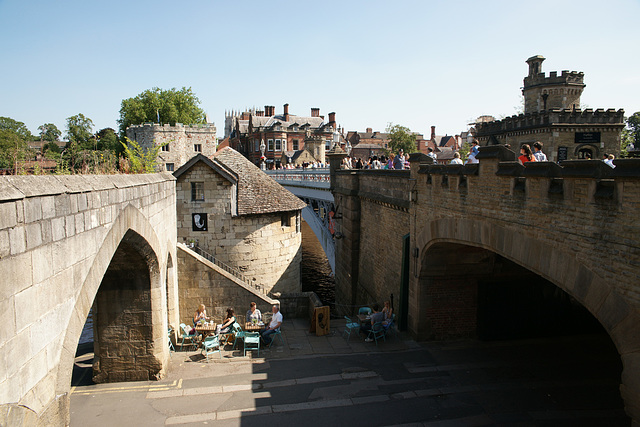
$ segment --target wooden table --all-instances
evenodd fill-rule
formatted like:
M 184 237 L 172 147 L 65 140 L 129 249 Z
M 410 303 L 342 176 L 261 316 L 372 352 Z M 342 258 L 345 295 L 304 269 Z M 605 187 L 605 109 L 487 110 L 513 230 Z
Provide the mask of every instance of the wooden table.
M 206 338 L 207 336 L 215 334 L 216 330 L 216 325 L 215 323 L 211 323 L 205 326 L 197 326 L 195 327 L 196 331 L 196 333 L 204 335 L 203 336 L 203 338 Z
M 359 323 L 362 325 L 363 324 L 370 323 L 371 321 L 371 315 L 365 314 L 358 314 Z
M 263 329 L 264 329 L 266 325 L 264 324 L 259 324 L 245 323 L 245 331 L 252 331 L 259 332 Z

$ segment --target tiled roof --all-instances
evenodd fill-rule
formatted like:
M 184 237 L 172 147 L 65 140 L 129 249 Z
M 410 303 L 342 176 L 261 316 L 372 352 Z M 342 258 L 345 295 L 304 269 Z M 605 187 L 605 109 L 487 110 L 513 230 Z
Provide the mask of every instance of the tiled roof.
M 238 152 L 229 147 L 225 147 L 214 154 L 211 159 L 214 163 L 218 163 L 235 173 L 238 177 L 238 187 L 237 205 L 238 215 L 246 215 L 293 211 L 303 209 L 306 204 L 263 172 Z
M 253 128 L 264 127 L 268 127 L 272 125 L 276 122 L 279 122 L 283 127 L 287 127 L 295 123 L 301 127 L 305 125 L 309 125 L 313 128 L 320 128 L 324 121 L 321 117 L 306 117 L 289 115 L 289 121 L 285 121 L 283 116 L 278 115 L 269 117 L 252 115 L 251 118 Z

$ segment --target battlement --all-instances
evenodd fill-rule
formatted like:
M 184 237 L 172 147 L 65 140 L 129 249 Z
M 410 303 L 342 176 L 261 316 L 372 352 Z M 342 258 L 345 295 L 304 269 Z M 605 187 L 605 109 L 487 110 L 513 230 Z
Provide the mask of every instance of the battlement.
M 584 81 L 584 72 L 580 72 L 563 70 L 559 77 L 557 71 L 550 72 L 548 78 L 544 72 L 540 72 L 532 76 L 528 76 L 524 78 L 524 90 L 536 86 L 568 85 L 572 85 L 585 86 Z
M 624 109 L 616 110 L 612 108 L 608 109 L 587 109 L 583 110 L 579 109 L 553 109 L 511 116 L 503 119 L 490 122 L 484 122 L 476 123 L 477 136 L 481 136 L 493 134 L 503 131 L 509 131 L 528 128 L 550 126 L 556 124 L 599 125 L 615 125 L 624 126 Z
M 211 123 L 201 124 L 185 125 L 181 123 L 174 124 L 176 125 L 152 123 L 145 123 L 138 125 L 132 125 L 127 128 L 127 132 L 187 132 L 207 132 L 216 131 L 215 124 Z

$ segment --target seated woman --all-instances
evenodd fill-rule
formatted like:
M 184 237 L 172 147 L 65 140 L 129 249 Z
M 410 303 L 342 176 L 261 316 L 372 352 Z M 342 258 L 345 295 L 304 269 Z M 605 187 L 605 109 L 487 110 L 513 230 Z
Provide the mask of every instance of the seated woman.
M 216 335 L 227 334 L 231 332 L 231 328 L 234 323 L 236 322 L 236 318 L 234 314 L 234 310 L 232 308 L 228 308 L 227 311 L 227 315 L 222 324 L 218 325 Z
M 257 309 L 257 306 L 255 302 L 251 302 L 250 305 L 250 309 L 247 311 L 246 316 L 246 322 L 249 323 L 253 323 L 254 319 L 255 319 L 256 324 L 257 323 L 262 321 L 262 317 L 261 313 L 259 309 Z
M 384 303 L 384 307 L 382 310 L 383 315 L 384 313 L 384 317 L 383 324 L 385 325 L 389 324 L 392 320 L 393 310 L 390 305 L 390 301 L 385 301 Z
M 198 322 L 202 321 L 202 322 L 206 321 L 210 319 L 207 315 L 205 305 L 201 303 L 195 313 L 193 320 L 194 326 L 198 324 Z

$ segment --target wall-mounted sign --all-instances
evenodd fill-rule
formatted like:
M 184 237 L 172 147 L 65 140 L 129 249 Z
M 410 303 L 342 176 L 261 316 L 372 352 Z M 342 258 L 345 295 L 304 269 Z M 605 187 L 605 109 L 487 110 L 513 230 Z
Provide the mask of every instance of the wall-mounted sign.
M 599 144 L 601 141 L 601 132 L 575 132 L 575 143 L 580 144 Z
M 192 231 L 207 231 L 208 228 L 207 223 L 207 214 L 205 213 L 193 213 L 192 216 Z
M 560 161 L 567 160 L 568 158 L 568 148 L 566 147 L 558 147 L 558 155 L 557 160 Z

